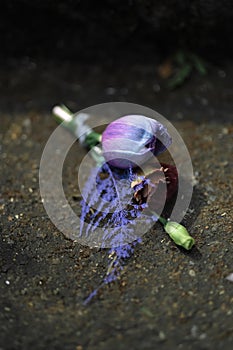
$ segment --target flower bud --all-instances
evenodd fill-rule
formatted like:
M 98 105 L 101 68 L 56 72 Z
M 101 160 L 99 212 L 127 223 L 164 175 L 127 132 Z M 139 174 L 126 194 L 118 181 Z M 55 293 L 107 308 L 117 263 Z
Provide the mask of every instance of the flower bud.
M 164 227 L 165 231 L 169 234 L 170 238 L 178 245 L 179 245 L 188 250 L 190 250 L 193 246 L 195 244 L 195 240 L 190 236 L 188 232 L 184 226 L 178 223 L 170 221 L 168 221 L 165 225 Z
M 103 155 L 106 161 L 111 165 L 116 167 L 125 169 L 131 167 L 139 166 L 144 163 L 153 156 L 156 156 L 166 150 L 166 149 L 172 142 L 167 130 L 162 124 L 155 120 L 141 115 L 128 115 L 114 121 L 107 126 L 102 136 L 102 141 Z

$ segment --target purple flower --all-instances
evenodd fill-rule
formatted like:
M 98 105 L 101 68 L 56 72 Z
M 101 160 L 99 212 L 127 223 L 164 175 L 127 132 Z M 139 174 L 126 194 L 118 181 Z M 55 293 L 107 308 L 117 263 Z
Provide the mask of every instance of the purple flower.
M 167 149 L 170 145 L 172 141 L 170 136 L 166 128 L 162 124 L 155 120 L 141 115 L 128 115 L 120 118 L 109 124 L 103 133 L 102 138 L 103 155 L 106 161 L 111 165 L 116 167 L 125 169 L 131 167 L 139 166 L 144 163 L 153 156 L 156 156 Z

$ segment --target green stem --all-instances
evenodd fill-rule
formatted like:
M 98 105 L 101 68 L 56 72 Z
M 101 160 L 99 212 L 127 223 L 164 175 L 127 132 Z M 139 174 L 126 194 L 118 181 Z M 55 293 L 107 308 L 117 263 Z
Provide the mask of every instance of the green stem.
M 86 136 L 85 140 L 85 144 L 88 148 L 92 149 L 95 146 L 100 143 L 102 138 L 101 134 L 97 133 L 93 131 L 94 132 L 92 132 Z
M 158 218 L 158 220 L 164 227 L 166 225 L 168 221 L 166 221 L 168 220 L 160 216 L 155 212 L 151 210 L 151 213 Z
M 78 138 L 79 138 L 79 132 L 83 131 L 79 129 L 78 131 L 79 127 L 84 130 L 83 135 L 84 133 L 84 142 L 80 142 L 85 146 L 90 149 L 91 149 L 95 146 L 101 142 L 101 134 L 97 133 L 93 130 L 85 125 L 85 120 L 88 119 L 88 115 L 82 114 L 82 119 L 84 116 L 83 122 L 81 119 L 81 114 L 74 114 L 64 105 L 60 105 L 62 106 L 55 106 L 52 111 L 55 118 L 58 123 L 60 124 L 62 123 L 64 127 L 66 127 L 73 134 Z
M 160 222 L 160 224 L 161 222 L 164 227 L 167 223 L 167 220 L 164 218 L 160 216 L 159 215 L 158 219 Z

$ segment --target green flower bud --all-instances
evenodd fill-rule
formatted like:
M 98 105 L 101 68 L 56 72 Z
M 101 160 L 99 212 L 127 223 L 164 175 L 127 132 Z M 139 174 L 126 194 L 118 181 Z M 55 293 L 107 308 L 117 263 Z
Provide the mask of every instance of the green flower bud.
M 188 250 L 190 250 L 193 246 L 195 244 L 195 240 L 190 236 L 188 232 L 184 226 L 178 223 L 170 221 L 169 221 L 165 224 L 164 228 L 165 230 L 173 241 L 178 245 L 179 245 Z

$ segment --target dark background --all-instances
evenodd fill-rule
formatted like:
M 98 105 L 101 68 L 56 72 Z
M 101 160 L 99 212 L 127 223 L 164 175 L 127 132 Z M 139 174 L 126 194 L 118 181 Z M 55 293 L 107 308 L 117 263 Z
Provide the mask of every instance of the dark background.
M 87 59 L 94 60 L 105 57 L 114 57 L 123 61 L 122 54 L 126 51 L 132 59 L 139 56 L 144 60 L 151 60 L 155 55 L 162 54 L 167 55 L 178 48 L 183 48 L 204 54 L 210 59 L 224 59 L 232 55 L 232 34 L 233 8 L 231 0 L 216 1 L 216 0 L 171 1 L 167 0 L 160 1 L 146 0 L 115 0 L 91 1 L 69 0 L 65 1 L 59 0 L 48 1 L 4 0 L 1 3 L 0 21 L 1 43 L 1 56 L 23 56 L 67 58 L 75 60 Z

